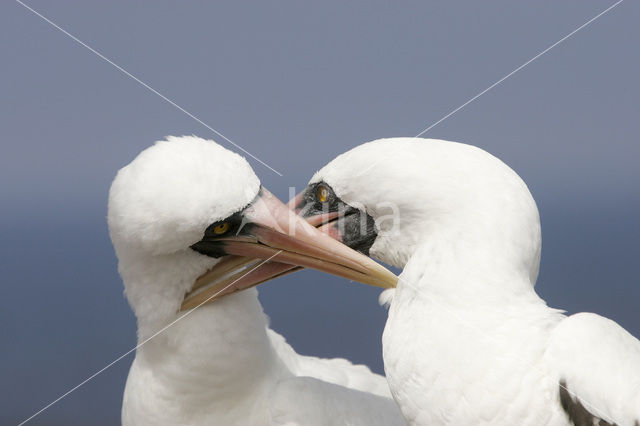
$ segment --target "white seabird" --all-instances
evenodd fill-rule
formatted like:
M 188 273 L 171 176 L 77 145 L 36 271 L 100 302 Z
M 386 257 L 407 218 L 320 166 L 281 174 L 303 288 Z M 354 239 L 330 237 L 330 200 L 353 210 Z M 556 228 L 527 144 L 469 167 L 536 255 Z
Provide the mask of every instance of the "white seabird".
M 322 359 L 298 355 L 280 335 L 270 329 L 254 288 L 239 292 L 191 310 L 219 292 L 230 276 L 239 277 L 246 272 L 246 264 L 227 254 L 267 258 L 278 252 L 277 259 L 289 264 L 269 263 L 231 285 L 235 291 L 247 288 L 297 266 L 308 266 L 388 287 L 395 281 L 394 276 L 371 260 L 334 241 L 305 223 L 265 190 L 245 160 L 213 142 L 193 137 L 171 137 L 147 149 L 117 174 L 110 191 L 108 218 L 110 233 L 118 258 L 126 296 L 137 317 L 139 347 L 129 373 L 123 399 L 122 420 L 124 425 L 170 425 L 385 424 L 403 424 L 402 416 L 390 396 L 385 379 L 361 365 L 354 365 L 343 359 Z M 197 291 L 190 291 L 199 276 L 200 280 Z
M 403 268 L 396 290 L 387 290 L 380 298 L 391 304 L 383 336 L 383 351 L 385 370 L 392 393 L 408 423 L 416 425 L 463 425 L 480 424 L 503 425 L 640 425 L 640 342 L 616 323 L 593 313 L 581 313 L 569 316 L 547 306 L 534 290 L 541 254 L 541 231 L 537 207 L 524 181 L 504 163 L 479 148 L 454 142 L 413 138 L 395 138 L 374 141 L 357 147 L 337 157 L 313 176 L 307 189 L 291 203 L 308 218 L 320 213 L 341 211 L 341 218 L 324 226 L 331 235 L 381 261 Z

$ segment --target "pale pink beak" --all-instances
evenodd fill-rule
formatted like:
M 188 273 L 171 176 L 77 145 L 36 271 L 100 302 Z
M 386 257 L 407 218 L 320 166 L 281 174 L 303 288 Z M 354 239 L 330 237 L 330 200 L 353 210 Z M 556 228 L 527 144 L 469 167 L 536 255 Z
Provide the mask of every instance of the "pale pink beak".
M 220 247 L 228 256 L 223 257 L 212 269 L 198 279 L 182 303 L 181 310 L 189 309 L 231 293 L 254 286 L 304 267 L 315 269 L 355 281 L 384 288 L 396 287 L 397 279 L 395 275 L 371 259 L 339 242 L 314 227 L 298 216 L 263 187 L 260 194 L 243 212 L 243 225 L 235 235 L 217 237 L 206 242 Z M 314 217 L 313 223 L 318 225 L 324 222 Z

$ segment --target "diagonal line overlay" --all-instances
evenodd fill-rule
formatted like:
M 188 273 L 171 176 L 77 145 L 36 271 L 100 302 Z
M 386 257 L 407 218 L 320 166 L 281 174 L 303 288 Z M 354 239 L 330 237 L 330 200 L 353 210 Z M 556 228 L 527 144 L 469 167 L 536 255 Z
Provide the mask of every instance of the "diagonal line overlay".
M 110 59 L 91 47 L 32 8 L 20 0 L 14 0 L 19 4 L 36 15 L 55 28 L 108 63 L 127 76 L 135 81 L 148 90 L 161 98 L 197 122 L 225 140 L 229 143 L 278 175 L 283 177 L 283 174 L 255 156 L 241 146 L 234 142 L 223 134 L 209 125 L 193 114 L 149 85 L 114 62 Z

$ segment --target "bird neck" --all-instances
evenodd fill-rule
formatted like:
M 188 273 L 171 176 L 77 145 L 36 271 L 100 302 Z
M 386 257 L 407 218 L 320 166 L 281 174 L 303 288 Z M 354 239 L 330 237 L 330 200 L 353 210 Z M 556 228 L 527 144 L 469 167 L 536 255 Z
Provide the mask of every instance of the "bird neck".
M 251 289 L 224 298 L 179 315 L 162 330 L 140 347 L 137 354 L 159 380 L 176 388 L 175 384 L 189 384 L 189 392 L 194 392 L 199 395 L 215 393 L 220 390 L 224 395 L 236 395 L 233 389 L 244 390 L 259 382 L 261 378 L 271 373 L 272 367 L 277 367 L 276 356 L 272 348 L 266 331 L 267 321 L 257 297 L 257 290 Z
M 463 309 L 468 308 L 472 305 L 496 305 L 507 302 L 512 303 L 516 298 L 537 299 L 533 289 L 539 260 L 539 240 L 527 241 L 520 241 L 508 238 L 501 232 L 492 233 L 477 229 L 443 227 L 437 230 L 432 229 L 428 237 L 420 244 L 407 263 L 400 277 L 398 289 L 413 298 L 421 298 L 426 297 L 449 304 L 458 305 Z
M 197 277 L 213 265 L 208 257 L 186 253 L 183 257 L 175 254 L 168 258 L 139 259 L 123 256 L 128 261 L 120 261 L 119 269 L 125 283 L 125 292 L 136 315 L 138 323 L 138 342 L 140 346 L 137 351 L 138 362 L 147 366 L 159 380 L 169 382 L 202 383 L 209 391 L 215 383 L 235 383 L 229 386 L 242 386 L 243 377 L 268 374 L 267 366 L 273 355 L 266 331 L 267 319 L 257 298 L 257 290 L 252 289 L 234 294 L 185 312 L 178 312 L 185 293 Z
M 266 318 L 258 301 L 256 289 L 248 289 L 187 312 L 184 316 L 178 317 L 163 330 L 149 340 L 140 342 L 126 385 L 123 408 L 123 418 L 131 419 L 130 424 L 233 424 L 239 413 L 246 413 L 247 418 L 260 417 L 275 378 L 289 373 L 272 346 L 266 331 Z M 249 419 L 246 424 L 261 424 Z M 158 406 L 164 407 L 158 414 Z

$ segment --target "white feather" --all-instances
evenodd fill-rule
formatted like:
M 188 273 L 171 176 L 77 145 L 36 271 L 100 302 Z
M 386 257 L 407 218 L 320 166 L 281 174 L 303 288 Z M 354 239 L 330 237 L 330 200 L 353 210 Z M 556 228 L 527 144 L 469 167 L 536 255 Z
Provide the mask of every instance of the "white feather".
M 384 290 L 379 296 L 379 300 L 378 301 L 380 305 L 388 309 L 392 303 L 395 293 L 395 289 L 393 288 L 392 288 Z

